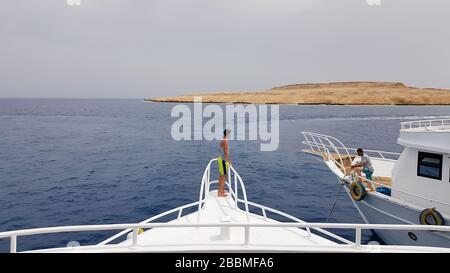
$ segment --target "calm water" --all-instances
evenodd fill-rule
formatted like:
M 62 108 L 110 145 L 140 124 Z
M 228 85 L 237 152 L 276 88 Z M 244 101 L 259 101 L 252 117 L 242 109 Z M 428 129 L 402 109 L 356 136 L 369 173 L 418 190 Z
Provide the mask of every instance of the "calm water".
M 80 224 L 130 223 L 140 221 L 171 208 L 197 200 L 202 173 L 209 159 L 217 155 L 217 143 L 204 141 L 175 141 L 171 139 L 170 132 L 171 123 L 170 112 L 173 104 L 146 103 L 138 100 L 92 100 L 0 99 L 0 231 L 29 228 Z M 450 107 L 384 106 L 280 106 L 280 146 L 276 152 L 260 152 L 258 141 L 231 141 L 231 152 L 234 165 L 244 179 L 250 200 L 281 210 L 308 221 L 324 221 L 328 215 L 338 189 L 337 180 L 322 164 L 301 152 L 302 147 L 300 131 L 306 130 L 335 135 L 349 146 L 356 146 L 393 151 L 402 151 L 396 143 L 400 121 L 413 119 L 450 117 Z M 108 232 L 76 233 L 23 237 L 19 238 L 19 251 L 39 247 L 65 246 L 68 241 L 75 240 L 83 244 L 99 242 L 114 233 Z M 338 200 L 331 222 L 363 222 L 356 210 L 343 191 Z M 0 240 L 0 252 L 9 251 L 9 240 Z M 352 239 L 352 232 L 339 231 L 341 235 Z M 366 241 L 371 240 L 371 232 L 366 232 L 362 238 Z

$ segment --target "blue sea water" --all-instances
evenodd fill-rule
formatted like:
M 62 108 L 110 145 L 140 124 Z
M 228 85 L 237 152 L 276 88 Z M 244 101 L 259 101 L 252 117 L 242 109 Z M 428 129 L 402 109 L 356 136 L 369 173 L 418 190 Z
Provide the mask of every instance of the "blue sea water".
M 217 155 L 217 141 L 176 141 L 171 138 L 170 130 L 173 120 L 170 115 L 173 104 L 151 103 L 137 100 L 39 99 L 0 99 L 0 231 L 53 226 L 87 224 L 126 223 L 137 222 L 164 211 L 190 202 L 197 201 L 202 173 L 209 160 Z M 366 148 L 401 152 L 401 147 L 395 143 L 401 121 L 428 118 L 450 117 L 450 106 L 280 106 L 280 144 L 278 150 L 271 152 L 261 152 L 259 141 L 234 141 L 230 142 L 233 164 L 244 180 L 250 200 L 278 209 L 308 221 L 317 222 L 326 220 L 335 199 L 338 189 L 337 179 L 319 162 L 301 152 L 302 147 L 300 131 L 307 130 L 336 136 L 348 146 L 361 146 Z M 82 245 L 100 242 L 115 232 L 87 232 L 19 237 L 18 251 L 36 248 L 64 246 L 71 240 L 79 241 Z M 346 195 L 342 191 L 330 222 L 363 222 Z M 0 239 L 0 252 L 9 251 L 9 239 Z M 344 237 L 353 238 L 353 231 L 338 231 Z M 366 242 L 373 239 L 368 230 L 362 238 Z

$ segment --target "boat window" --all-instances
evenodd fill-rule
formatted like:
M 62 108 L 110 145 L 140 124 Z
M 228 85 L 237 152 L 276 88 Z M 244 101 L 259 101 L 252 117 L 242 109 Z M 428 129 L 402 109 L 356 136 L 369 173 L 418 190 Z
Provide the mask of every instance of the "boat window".
M 417 175 L 420 176 L 434 179 L 441 180 L 442 178 L 442 166 L 443 156 L 440 154 L 436 154 L 423 152 L 419 152 L 418 155 L 418 162 Z

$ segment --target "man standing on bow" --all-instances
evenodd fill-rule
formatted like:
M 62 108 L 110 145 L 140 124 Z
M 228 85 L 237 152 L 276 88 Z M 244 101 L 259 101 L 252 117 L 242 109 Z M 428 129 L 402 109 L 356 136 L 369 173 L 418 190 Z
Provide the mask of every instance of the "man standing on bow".
M 221 197 L 226 197 L 227 195 L 224 190 L 225 186 L 225 182 L 229 171 L 229 166 L 231 165 L 231 161 L 229 158 L 229 153 L 228 138 L 231 132 L 231 130 L 229 129 L 225 129 L 223 133 L 223 139 L 220 143 L 219 150 L 218 164 L 220 177 L 219 175 L 219 181 L 218 196 Z

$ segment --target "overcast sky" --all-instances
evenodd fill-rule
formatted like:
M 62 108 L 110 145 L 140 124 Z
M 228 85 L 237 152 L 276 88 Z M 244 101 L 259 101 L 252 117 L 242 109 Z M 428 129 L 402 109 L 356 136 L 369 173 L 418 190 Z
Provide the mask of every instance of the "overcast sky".
M 61 97 L 140 98 L 174 95 L 191 92 L 257 90 L 285 84 L 313 82 L 348 81 L 401 81 L 412 86 L 450 88 L 450 0 L 382 0 L 381 6 L 369 6 L 365 0 L 81 0 L 81 6 L 70 6 L 63 0 L 2 0 L 0 4 L 0 97 Z

